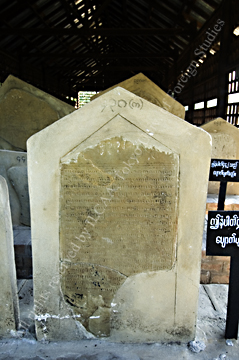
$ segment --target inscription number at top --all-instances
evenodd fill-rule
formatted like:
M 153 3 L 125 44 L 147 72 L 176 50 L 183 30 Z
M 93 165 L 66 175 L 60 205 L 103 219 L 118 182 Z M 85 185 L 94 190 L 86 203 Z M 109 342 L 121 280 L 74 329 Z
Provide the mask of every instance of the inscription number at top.
M 112 112 L 118 111 L 119 108 L 124 108 L 129 107 L 132 109 L 137 109 L 141 110 L 143 106 L 143 101 L 139 98 L 130 99 L 130 101 L 125 101 L 127 100 L 121 99 L 118 100 L 111 98 L 108 103 L 108 101 L 104 101 L 102 105 L 103 107 L 104 108 L 100 111 L 102 112 L 104 111 L 106 107 L 108 107 L 110 108 Z

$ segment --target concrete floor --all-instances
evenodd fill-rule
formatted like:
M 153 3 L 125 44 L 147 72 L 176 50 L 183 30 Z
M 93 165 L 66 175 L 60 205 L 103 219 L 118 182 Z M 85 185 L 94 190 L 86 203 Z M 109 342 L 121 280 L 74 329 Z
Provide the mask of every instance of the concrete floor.
M 44 359 L 53 360 L 75 359 L 80 360 L 143 360 L 150 359 L 154 360 L 158 359 L 201 360 L 239 360 L 239 340 L 234 340 L 230 341 L 231 345 L 227 345 L 224 335 L 226 319 L 226 310 L 228 285 L 210 285 L 200 285 L 200 291 L 196 341 L 200 341 L 200 345 L 206 344 L 206 348 L 202 351 L 198 353 L 192 352 L 189 348 L 187 344 L 179 344 L 175 343 L 165 344 L 158 343 L 150 344 L 140 344 L 110 343 L 106 340 L 82 340 L 78 342 L 53 342 L 47 343 L 37 342 L 34 336 L 34 327 L 32 323 L 31 332 L 22 337 L 18 334 L 7 340 L 0 340 L 0 359 L 13 360 L 27 360 L 29 359 L 40 360 Z M 21 320 L 26 321 L 29 310 L 33 307 L 32 286 L 32 280 L 22 280 L 18 282 L 21 317 Z

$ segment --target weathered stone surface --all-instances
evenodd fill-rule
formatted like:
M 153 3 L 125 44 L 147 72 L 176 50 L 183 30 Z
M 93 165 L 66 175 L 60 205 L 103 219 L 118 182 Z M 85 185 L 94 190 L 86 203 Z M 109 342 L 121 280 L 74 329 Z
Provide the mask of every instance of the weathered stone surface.
M 7 180 L 10 201 L 11 213 L 13 225 L 17 225 L 22 224 L 30 226 L 30 220 L 29 197 L 28 189 L 27 166 L 27 152 L 22 152 L 14 151 L 0 150 L 0 175 L 4 177 Z
M 21 151 L 22 149 L 16 147 L 11 144 L 5 140 L 1 137 L 0 138 L 0 149 L 7 150 L 17 151 Z
M 31 228 L 28 226 L 19 225 L 15 225 L 13 228 L 14 244 L 15 260 L 17 276 L 18 279 L 32 279 L 32 260 L 31 237 Z
M 5 149 L 16 150 L 16 148 L 23 150 L 26 150 L 26 142 L 29 137 L 64 116 L 74 111 L 74 107 L 69 105 L 58 99 L 23 81 L 11 75 L 10 74 L 0 88 L 0 112 L 1 116 L 0 129 L 1 136 L 0 143 L 1 148 Z
M 66 272 L 61 281 L 63 294 L 66 302 L 74 308 L 74 313 L 80 316 L 80 320 L 86 329 L 96 336 L 106 337 L 110 335 L 110 313 L 112 297 L 127 277 L 117 271 L 103 266 L 95 265 L 96 260 L 93 260 L 93 264 L 80 262 L 68 265 Z M 63 262 L 62 266 L 63 270 L 67 264 Z
M 239 131 L 236 127 L 229 123 L 225 120 L 221 118 L 218 118 L 200 126 L 211 135 L 212 139 L 212 153 L 211 157 L 217 159 L 239 159 Z M 227 194 L 234 195 L 239 195 L 239 183 L 228 182 L 227 187 Z M 208 187 L 208 194 L 218 194 L 219 192 L 220 182 L 210 181 Z
M 33 288 L 33 281 L 24 279 L 20 280 L 18 279 L 17 284 L 18 282 L 18 295 L 19 299 L 20 317 L 20 329 L 23 331 L 30 333 L 34 333 L 35 323 L 34 315 Z
M 85 226 L 86 232 L 81 237 L 85 242 L 88 237 L 95 245 L 89 254 L 87 247 L 83 247 L 73 260 L 88 263 L 97 260 L 100 264 L 112 269 L 113 268 L 127 276 L 139 273 L 141 271 L 170 270 L 175 262 L 175 244 L 176 240 L 179 167 L 179 160 L 177 154 L 162 152 L 154 148 L 150 149 L 142 145 L 135 145 L 131 142 L 120 137 L 113 137 L 83 151 L 77 148 L 62 159 L 61 174 L 60 214 L 61 212 L 60 236 L 62 255 L 63 259 L 67 257 L 69 241 L 75 241 L 75 237 L 80 234 L 89 213 L 89 209 L 95 209 L 92 214 L 104 214 L 93 229 L 90 223 Z M 121 257 L 114 258 L 114 254 L 120 253 L 122 248 L 126 250 L 122 253 L 123 261 Z M 139 257 L 137 263 L 131 263 L 136 251 Z M 157 228 L 153 228 L 152 219 L 158 218 Z M 164 257 L 158 258 L 158 252 L 164 252 Z M 118 176 L 114 173 L 118 169 Z M 155 245 L 155 236 L 158 240 Z M 115 233 L 118 226 L 120 230 Z M 167 229 L 167 237 L 164 236 Z M 147 238 L 147 246 L 144 245 Z M 73 212 L 77 216 L 72 216 Z
M 109 327 L 110 311 L 97 316 L 95 312 L 99 307 L 110 310 L 112 297 L 128 276 L 145 271 L 150 271 L 172 269 L 175 261 L 178 190 L 178 170 L 179 160 L 177 155 L 147 148 L 143 145 L 136 145 L 120 137 L 113 137 L 81 152 L 79 146 L 61 160 L 60 233 L 61 259 L 68 259 L 69 242 L 75 242 L 75 239 L 83 240 L 85 244 L 74 258 L 74 262 L 79 264 L 74 268 L 68 268 L 64 283 L 66 283 L 63 292 L 69 302 L 74 299 L 74 305 L 81 315 L 86 302 L 88 315 L 84 314 L 84 326 L 94 334 L 104 336 L 109 334 Z M 91 223 L 84 225 L 89 213 L 89 209 L 95 209 L 97 215 L 103 214 L 93 229 Z M 102 321 L 102 331 L 93 331 L 93 323 Z M 79 293 L 74 285 L 83 292 L 80 297 L 74 294 Z M 90 265 L 85 270 L 85 264 L 98 264 L 102 266 Z M 119 168 L 119 174 L 115 177 L 115 168 Z M 131 262 L 137 252 L 137 260 Z M 165 190 L 165 178 L 167 178 L 167 189 Z M 152 222 L 157 217 L 157 226 Z M 94 308 L 90 305 L 94 297 Z M 108 326 L 104 324 L 108 315 Z M 73 291 L 70 295 L 66 289 Z M 159 253 L 165 254 L 159 258 Z M 88 329 L 88 319 L 91 325 Z M 159 239 L 156 244 L 155 238 Z M 98 204 L 94 203 L 99 200 Z
M 13 237 L 11 217 L 9 202 L 9 198 L 7 186 L 5 179 L 0 175 L 0 249 L 1 247 L 0 275 L 0 337 L 10 337 L 10 332 L 17 329 L 19 322 L 19 310 L 17 292 L 16 272 L 15 267 L 13 244 Z
M 29 197 L 28 186 L 27 167 L 14 166 L 14 167 L 9 168 L 7 172 L 8 177 L 18 196 L 19 201 L 21 210 L 20 217 L 20 222 L 23 224 L 30 226 L 30 210 Z
M 184 106 L 179 103 L 166 93 L 159 87 L 143 74 L 140 73 L 126 80 L 103 91 L 95 95 L 90 99 L 92 100 L 113 89 L 116 87 L 121 87 L 135 94 L 136 95 L 141 97 L 158 106 L 159 106 L 173 114 L 181 118 L 185 119 L 185 110 Z M 112 101 L 110 105 L 113 109 L 116 105 Z M 121 103 L 122 108 L 124 103 Z
M 34 291 L 37 308 L 37 320 L 36 327 L 38 339 L 73 339 L 97 337 L 107 337 L 113 341 L 141 342 L 160 341 L 188 341 L 194 339 L 200 271 L 201 243 L 203 230 L 211 149 L 211 137 L 204 131 L 193 126 L 164 110 L 121 88 L 116 88 L 99 97 L 76 112 L 60 120 L 28 140 L 29 185 L 31 202 L 32 238 L 34 265 Z M 192 196 L 195 200 L 192 209 Z

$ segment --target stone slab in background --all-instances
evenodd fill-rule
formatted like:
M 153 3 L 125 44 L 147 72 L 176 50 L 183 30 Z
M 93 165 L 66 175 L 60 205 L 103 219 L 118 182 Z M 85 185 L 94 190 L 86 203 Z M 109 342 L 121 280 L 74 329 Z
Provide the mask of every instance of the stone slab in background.
M 17 286 L 15 264 L 13 244 L 13 237 L 11 217 L 7 184 L 4 178 L 0 175 L 0 250 L 1 248 L 0 257 L 1 255 L 0 264 L 0 337 L 11 337 L 11 330 L 17 330 L 19 323 L 19 309 L 17 293 Z
M 26 140 L 35 133 L 43 129 L 54 122 L 75 110 L 74 107 L 17 78 L 11 75 L 9 75 L 0 88 L 0 115 L 1 113 L 0 130 L 1 135 L 0 146 L 5 149 L 11 147 L 11 150 L 16 149 L 26 150 Z
M 16 147 L 11 144 L 8 141 L 4 140 L 0 135 L 0 149 L 8 150 L 17 151 L 22 151 L 22 149 Z
M 18 290 L 19 305 L 20 311 L 20 328 L 26 331 L 28 330 L 29 332 L 34 333 L 35 331 L 34 312 L 33 281 L 24 279 L 24 280 L 17 280 Z
M 0 150 L 0 175 L 4 177 L 7 180 L 10 201 L 11 213 L 13 225 L 18 225 L 22 224 L 30 226 L 30 219 L 29 196 L 28 189 L 27 166 L 27 153 L 25 152 L 14 151 L 4 150 Z
M 159 106 L 173 114 L 181 118 L 185 119 L 185 110 L 184 106 L 170 96 L 143 74 L 140 73 L 126 80 L 103 91 L 95 95 L 90 99 L 92 100 L 111 90 L 116 87 L 121 87 L 135 94 L 136 95 L 141 97 L 158 106 Z M 114 107 L 113 101 L 111 104 L 112 108 Z M 120 105 L 123 106 L 123 103 Z
M 10 168 L 9 168 L 7 172 L 8 177 L 16 193 L 17 193 L 20 205 L 21 212 L 20 213 L 20 222 L 23 224 L 31 226 L 30 225 L 30 209 L 29 198 L 28 185 L 27 166 L 22 167 L 18 166 L 14 166 Z
M 206 132 L 187 123 L 181 119 L 124 89 L 119 87 L 110 91 L 28 139 L 28 167 L 32 225 L 32 240 L 34 267 L 34 287 L 35 301 L 38 306 L 36 317 L 37 338 L 49 340 L 93 338 L 93 336 L 107 337 L 112 341 L 136 342 L 187 341 L 194 339 L 196 325 L 202 239 L 211 151 L 211 137 Z
M 32 279 L 32 259 L 31 236 L 31 228 L 26 226 L 14 226 L 13 229 L 14 239 L 14 243 L 15 257 L 16 267 L 17 279 Z
M 221 118 L 217 118 L 217 119 L 210 121 L 207 123 L 202 125 L 201 128 L 208 132 L 212 137 L 212 153 L 211 157 L 217 159 L 239 159 L 239 130 L 233 125 L 229 123 L 225 120 Z M 227 195 L 239 195 L 239 183 L 228 182 L 227 187 Z M 220 182 L 210 181 L 208 187 L 208 194 L 218 194 L 219 192 Z

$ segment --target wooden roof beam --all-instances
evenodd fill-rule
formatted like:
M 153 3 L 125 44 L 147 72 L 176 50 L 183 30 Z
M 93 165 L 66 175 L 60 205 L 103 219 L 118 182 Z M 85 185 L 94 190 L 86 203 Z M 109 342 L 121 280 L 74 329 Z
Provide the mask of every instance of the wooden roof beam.
M 146 52 L 138 53 L 131 53 L 127 52 L 123 53 L 96 53 L 92 52 L 80 53 L 70 53 L 66 52 L 62 53 L 56 52 L 58 53 L 39 53 L 41 54 L 34 52 L 36 53 L 31 53 L 23 54 L 24 57 L 29 58 L 39 57 L 40 56 L 46 58 L 66 58 L 87 59 L 119 59 L 124 58 L 128 59 L 147 58 L 163 58 L 172 57 L 173 53 L 174 52 L 162 55 L 162 53 L 144 53 Z
M 72 28 L 60 28 L 56 27 L 52 28 L 12 28 L 2 27 L 0 30 L 2 34 L 7 35 L 25 35 L 23 36 L 40 35 L 54 36 L 58 35 L 65 36 L 70 36 L 75 35 L 79 37 L 102 36 L 110 37 L 148 36 L 170 36 L 177 35 L 186 31 L 181 28 L 170 28 L 166 29 L 160 28 L 98 28 L 94 29 Z

